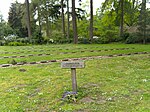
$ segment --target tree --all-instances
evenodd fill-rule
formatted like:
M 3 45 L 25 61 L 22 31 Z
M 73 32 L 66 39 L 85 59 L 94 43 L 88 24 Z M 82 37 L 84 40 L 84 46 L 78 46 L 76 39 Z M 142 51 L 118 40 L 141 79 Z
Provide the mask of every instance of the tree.
M 124 36 L 123 35 L 123 32 L 124 28 L 123 30 L 124 20 L 124 0 L 120 0 L 120 8 L 121 10 L 120 19 L 121 17 L 120 22 L 120 37 Z
M 64 2 L 63 4 L 64 0 L 61 0 L 61 10 L 62 22 L 62 31 L 65 37 L 65 24 L 64 11 Z
M 26 22 L 28 30 L 28 36 L 31 40 L 31 28 L 30 17 L 30 13 L 29 4 L 29 0 L 25 0 L 26 8 Z
M 124 18 L 124 0 L 119 0 L 119 2 L 115 0 L 105 0 L 105 1 L 102 6 L 102 10 L 103 12 L 106 8 L 108 11 L 111 7 L 111 10 L 114 10 L 114 8 L 117 14 L 116 18 L 118 23 L 118 21 L 120 21 L 119 25 L 120 27 L 120 31 L 119 29 L 120 35 L 119 33 L 120 37 L 123 36 L 123 32 Z M 119 13 L 119 17 L 118 15 Z
M 61 9 L 61 5 L 59 1 L 57 0 L 53 1 L 55 0 L 43 0 L 39 3 L 41 4 L 40 7 L 41 11 L 41 15 L 43 26 L 43 27 L 46 26 L 45 30 L 46 28 L 46 36 L 49 37 L 50 37 L 50 29 L 52 26 L 52 24 L 57 23 L 57 21 L 61 14 L 60 9 Z
M 22 21 L 24 18 L 23 19 L 24 14 L 24 10 L 22 9 L 24 9 L 24 5 L 17 2 L 13 3 L 12 3 L 9 10 L 8 23 L 9 26 L 13 29 L 14 29 L 14 34 L 15 34 L 20 37 L 27 37 L 28 35 L 27 34 L 27 30 L 26 26 L 23 25 Z
M 130 0 L 125 0 L 124 3 L 124 24 L 130 27 L 133 26 L 137 25 L 139 14 L 140 5 L 138 1 L 134 0 L 128 1 Z
M 39 0 L 32 0 L 31 3 L 31 5 L 32 15 L 36 16 L 37 14 L 37 21 L 35 22 L 38 22 L 39 30 L 39 35 L 41 38 L 42 34 L 42 19 L 41 6 L 40 8 L 41 4 L 41 1 Z M 34 16 L 33 18 L 35 18 Z
M 90 31 L 89 35 L 90 33 L 90 39 L 92 42 L 93 38 L 93 0 L 90 0 L 90 28 L 89 33 Z
M 74 40 L 74 44 L 77 44 L 78 43 L 78 39 L 77 28 L 76 16 L 75 7 L 75 0 L 72 0 L 72 18 L 73 28 Z
M 141 8 L 140 12 L 139 21 L 138 25 L 139 25 L 138 29 L 141 36 L 142 36 L 143 44 L 147 43 L 146 42 L 146 27 L 147 29 L 146 20 L 146 15 L 147 17 L 146 8 L 146 0 L 142 0 Z
M 70 19 L 69 12 L 69 0 L 67 0 L 67 37 L 68 39 L 70 35 L 69 31 L 70 33 L 70 24 L 69 17 Z

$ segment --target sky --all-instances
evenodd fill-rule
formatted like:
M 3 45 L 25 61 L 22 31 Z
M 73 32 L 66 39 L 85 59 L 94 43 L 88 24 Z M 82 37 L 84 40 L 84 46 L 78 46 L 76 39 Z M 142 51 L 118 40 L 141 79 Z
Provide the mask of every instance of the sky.
M 0 14 L 4 15 L 3 16 L 3 19 L 7 21 L 8 16 L 9 8 L 11 4 L 12 3 L 16 1 L 16 0 L 0 0 Z M 94 10 L 95 10 L 100 7 L 101 3 L 105 1 L 106 0 L 93 0 L 94 4 L 93 2 L 94 8 Z M 22 3 L 26 0 L 17 0 L 17 1 Z M 88 1 L 90 0 L 83 0 L 83 2 Z M 150 2 L 148 6 L 149 8 L 150 6 Z M 75 0 L 77 1 L 79 0 Z M 77 3 L 77 5 L 78 5 L 78 4 Z M 94 12 L 95 12 L 96 11 L 94 11 Z
M 3 16 L 3 19 L 7 21 L 8 16 L 9 8 L 11 5 L 11 3 L 15 2 L 16 0 L 0 0 L 0 14 L 4 15 Z M 99 8 L 101 4 L 104 0 L 92 0 L 94 1 L 93 6 L 94 4 L 94 9 Z M 26 0 L 17 0 L 17 1 L 22 3 Z M 83 0 L 84 3 L 86 0 Z M 79 0 L 77 0 L 77 1 L 78 1 Z M 78 5 L 78 4 L 77 3 L 77 5 Z
M 3 16 L 3 19 L 6 20 L 7 20 L 8 16 L 9 8 L 11 4 L 12 3 L 16 1 L 17 0 L 0 0 L 0 14 L 4 15 Z M 19 0 L 17 1 L 23 3 L 25 0 Z

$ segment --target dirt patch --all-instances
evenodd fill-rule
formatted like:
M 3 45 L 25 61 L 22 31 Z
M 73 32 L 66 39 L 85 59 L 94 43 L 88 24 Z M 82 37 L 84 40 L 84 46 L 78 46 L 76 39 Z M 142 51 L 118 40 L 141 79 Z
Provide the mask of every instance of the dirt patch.
M 87 103 L 91 103 L 95 102 L 92 98 L 88 97 L 86 97 L 82 99 L 81 98 L 80 102 Z
M 20 72 L 26 72 L 28 70 L 24 69 L 19 69 Z

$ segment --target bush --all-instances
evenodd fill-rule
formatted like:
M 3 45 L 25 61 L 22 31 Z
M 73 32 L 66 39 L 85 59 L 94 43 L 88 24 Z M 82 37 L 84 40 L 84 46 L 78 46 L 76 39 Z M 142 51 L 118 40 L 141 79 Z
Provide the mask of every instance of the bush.
M 19 42 L 11 42 L 6 45 L 10 46 L 25 46 L 26 44 Z
M 17 61 L 13 59 L 7 62 L 10 64 L 15 65 L 17 64 Z
M 90 44 L 91 43 L 89 39 L 87 38 L 82 37 L 84 38 L 79 38 L 78 41 L 79 44 Z
M 124 42 L 130 35 L 130 34 L 126 32 L 126 33 L 123 34 L 122 39 Z
M 54 39 L 53 42 L 55 44 L 63 44 L 68 43 L 68 44 L 73 42 L 73 40 L 71 39 L 61 38 L 63 39 Z
M 109 42 L 116 42 L 120 40 L 120 37 L 118 36 L 118 32 L 114 30 L 106 30 L 106 31 L 103 35 L 103 37 L 107 38 Z
M 141 38 L 135 33 L 131 34 L 129 36 L 125 41 L 125 43 L 129 44 L 142 42 Z
M 28 44 L 30 41 L 28 38 L 19 38 L 15 41 L 22 43 Z
M 0 46 L 4 46 L 6 43 L 4 40 L 0 40 Z
M 17 35 L 11 34 L 13 35 L 9 35 L 3 38 L 5 39 L 5 40 L 9 42 L 15 41 L 18 37 Z
M 97 38 L 93 38 L 92 42 L 90 39 L 86 38 L 79 38 L 78 41 L 79 44 L 92 44 L 90 43 L 99 44 L 105 44 L 109 43 L 109 42 L 108 38 L 103 37 L 99 37 Z
M 56 31 L 56 30 L 52 32 L 50 36 L 51 39 L 60 39 L 64 38 L 64 34 L 60 31 Z
M 105 44 L 109 43 L 109 39 L 105 37 L 99 37 L 98 39 L 94 39 L 93 42 L 94 43 L 101 44 Z

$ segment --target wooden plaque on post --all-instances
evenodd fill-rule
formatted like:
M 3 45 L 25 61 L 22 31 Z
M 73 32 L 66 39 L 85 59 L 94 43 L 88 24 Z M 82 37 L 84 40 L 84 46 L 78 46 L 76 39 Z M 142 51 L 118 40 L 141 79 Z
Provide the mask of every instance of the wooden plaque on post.
M 84 68 L 85 67 L 84 62 L 80 61 L 74 61 L 70 62 L 62 62 L 61 65 L 62 68 L 71 68 L 72 82 L 72 86 L 73 92 L 77 93 L 77 87 L 76 74 L 76 68 Z

